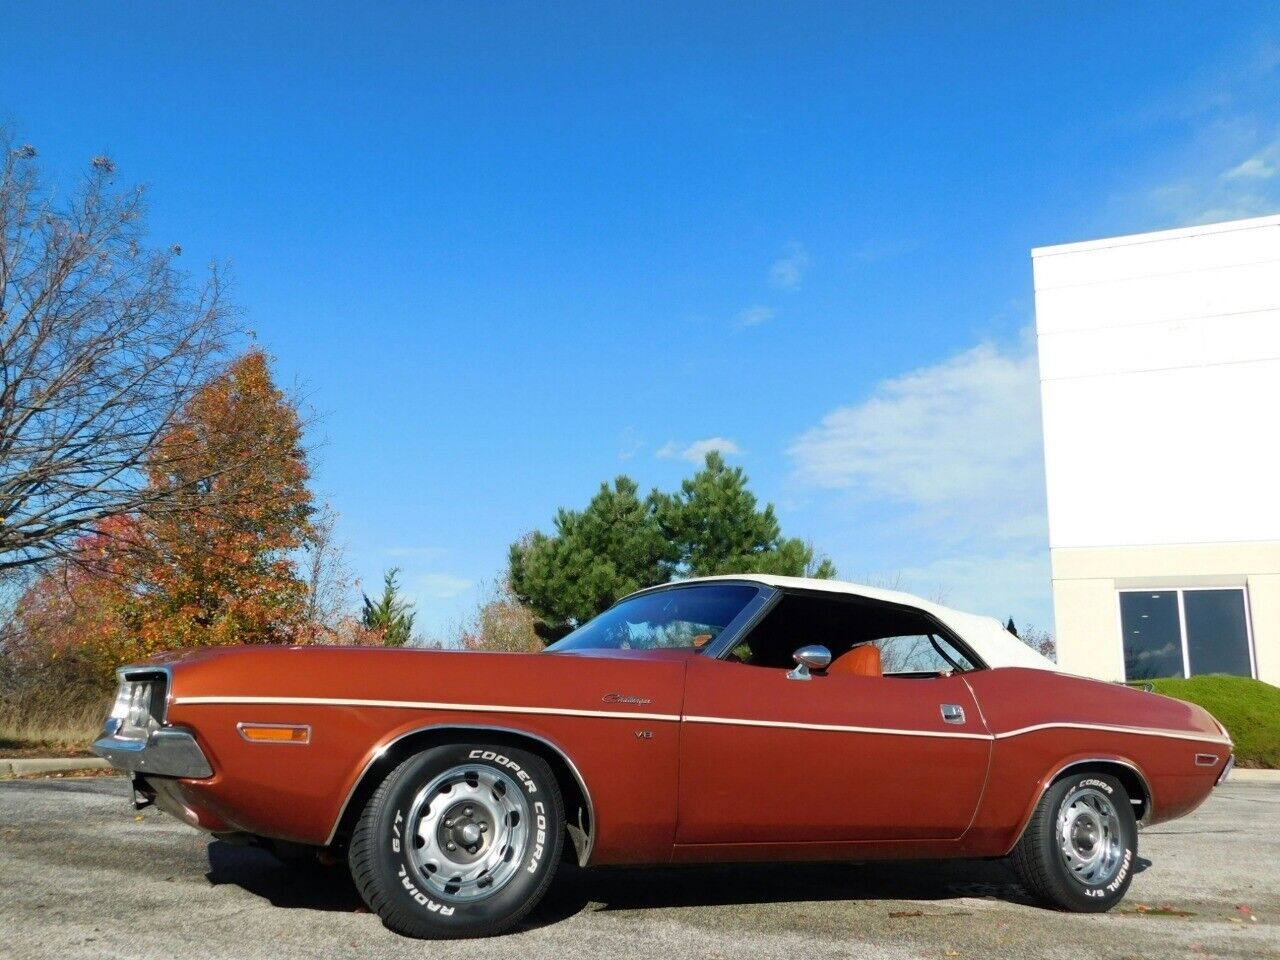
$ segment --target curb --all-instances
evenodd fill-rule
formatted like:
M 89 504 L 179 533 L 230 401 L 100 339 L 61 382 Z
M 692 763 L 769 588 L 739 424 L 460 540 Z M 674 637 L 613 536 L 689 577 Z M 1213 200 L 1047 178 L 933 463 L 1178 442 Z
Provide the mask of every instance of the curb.
M 1260 769 L 1240 768 L 1236 767 L 1232 769 L 1227 778 L 1227 783 L 1237 782 L 1268 783 L 1280 783 L 1280 769 Z
M 44 773 L 58 773 L 107 768 L 109 764 L 105 759 L 94 757 L 82 758 L 30 758 L 0 759 L 0 776 L 23 776 Z

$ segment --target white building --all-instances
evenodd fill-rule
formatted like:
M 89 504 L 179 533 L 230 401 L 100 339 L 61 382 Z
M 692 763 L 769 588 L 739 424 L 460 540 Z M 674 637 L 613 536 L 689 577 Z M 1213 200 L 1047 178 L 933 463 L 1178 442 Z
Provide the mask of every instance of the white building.
M 1059 659 L 1065 670 L 1112 680 L 1218 673 L 1242 674 L 1280 685 L 1280 216 L 1033 249 L 1052 572 Z

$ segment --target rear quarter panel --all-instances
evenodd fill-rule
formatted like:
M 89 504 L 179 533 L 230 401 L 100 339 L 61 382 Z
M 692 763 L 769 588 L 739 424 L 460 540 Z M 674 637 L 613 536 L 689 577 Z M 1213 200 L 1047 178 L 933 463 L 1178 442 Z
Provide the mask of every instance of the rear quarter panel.
M 313 844 L 325 843 L 361 774 L 383 747 L 407 733 L 428 726 L 490 727 L 523 732 L 553 743 L 572 761 L 587 784 L 595 814 L 593 862 L 640 862 L 668 858 L 674 834 L 680 714 L 685 664 L 679 659 L 464 653 L 354 648 L 275 648 L 234 651 L 175 665 L 168 720 L 192 728 L 215 769 L 213 780 L 181 782 L 180 788 L 206 829 L 232 829 Z M 310 724 L 312 732 L 309 745 L 249 743 L 237 733 L 240 722 Z M 642 697 L 644 704 L 606 702 L 610 693 Z
M 1152 805 L 1146 823 L 1156 823 L 1188 814 L 1208 796 L 1230 753 L 1230 745 L 1208 713 L 1194 705 L 1118 685 L 1034 669 L 1002 668 L 965 674 L 994 739 L 990 779 L 976 819 L 963 842 L 969 852 L 982 855 L 1004 854 L 1013 846 L 1045 788 L 1064 767 L 1081 760 L 1114 759 L 1136 766 L 1152 790 Z M 1197 766 L 1196 754 L 1213 754 L 1213 766 Z

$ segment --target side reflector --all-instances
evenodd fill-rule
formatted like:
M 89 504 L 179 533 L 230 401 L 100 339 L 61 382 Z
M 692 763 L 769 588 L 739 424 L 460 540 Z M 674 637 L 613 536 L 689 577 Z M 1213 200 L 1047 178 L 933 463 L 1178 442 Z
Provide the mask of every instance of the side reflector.
M 310 725 L 297 725 L 262 723 L 241 723 L 236 724 L 241 736 L 247 741 L 259 743 L 309 744 L 311 731 Z

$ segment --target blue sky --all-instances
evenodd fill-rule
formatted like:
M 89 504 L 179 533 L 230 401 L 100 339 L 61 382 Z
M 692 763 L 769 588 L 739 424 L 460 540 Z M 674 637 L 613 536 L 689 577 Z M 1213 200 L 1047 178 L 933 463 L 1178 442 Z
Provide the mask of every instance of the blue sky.
M 398 564 L 430 630 L 439 631 L 473 605 L 477 584 L 502 570 L 508 543 L 622 471 L 647 485 L 674 486 L 700 450 L 717 445 L 746 468 L 759 495 L 777 504 L 786 533 L 811 538 L 847 578 L 887 582 L 984 612 L 1047 625 L 1051 619 L 1035 378 L 1029 247 L 1280 211 L 1280 18 L 1273 4 L 777 4 L 511 5 L 403 3 L 1 4 L 0 115 L 39 150 L 51 176 L 68 183 L 89 156 L 109 151 L 124 179 L 149 183 L 155 242 L 181 243 L 192 270 L 214 258 L 232 263 L 237 303 L 286 382 L 300 384 L 317 413 L 316 489 L 338 510 L 352 565 L 368 584 Z

